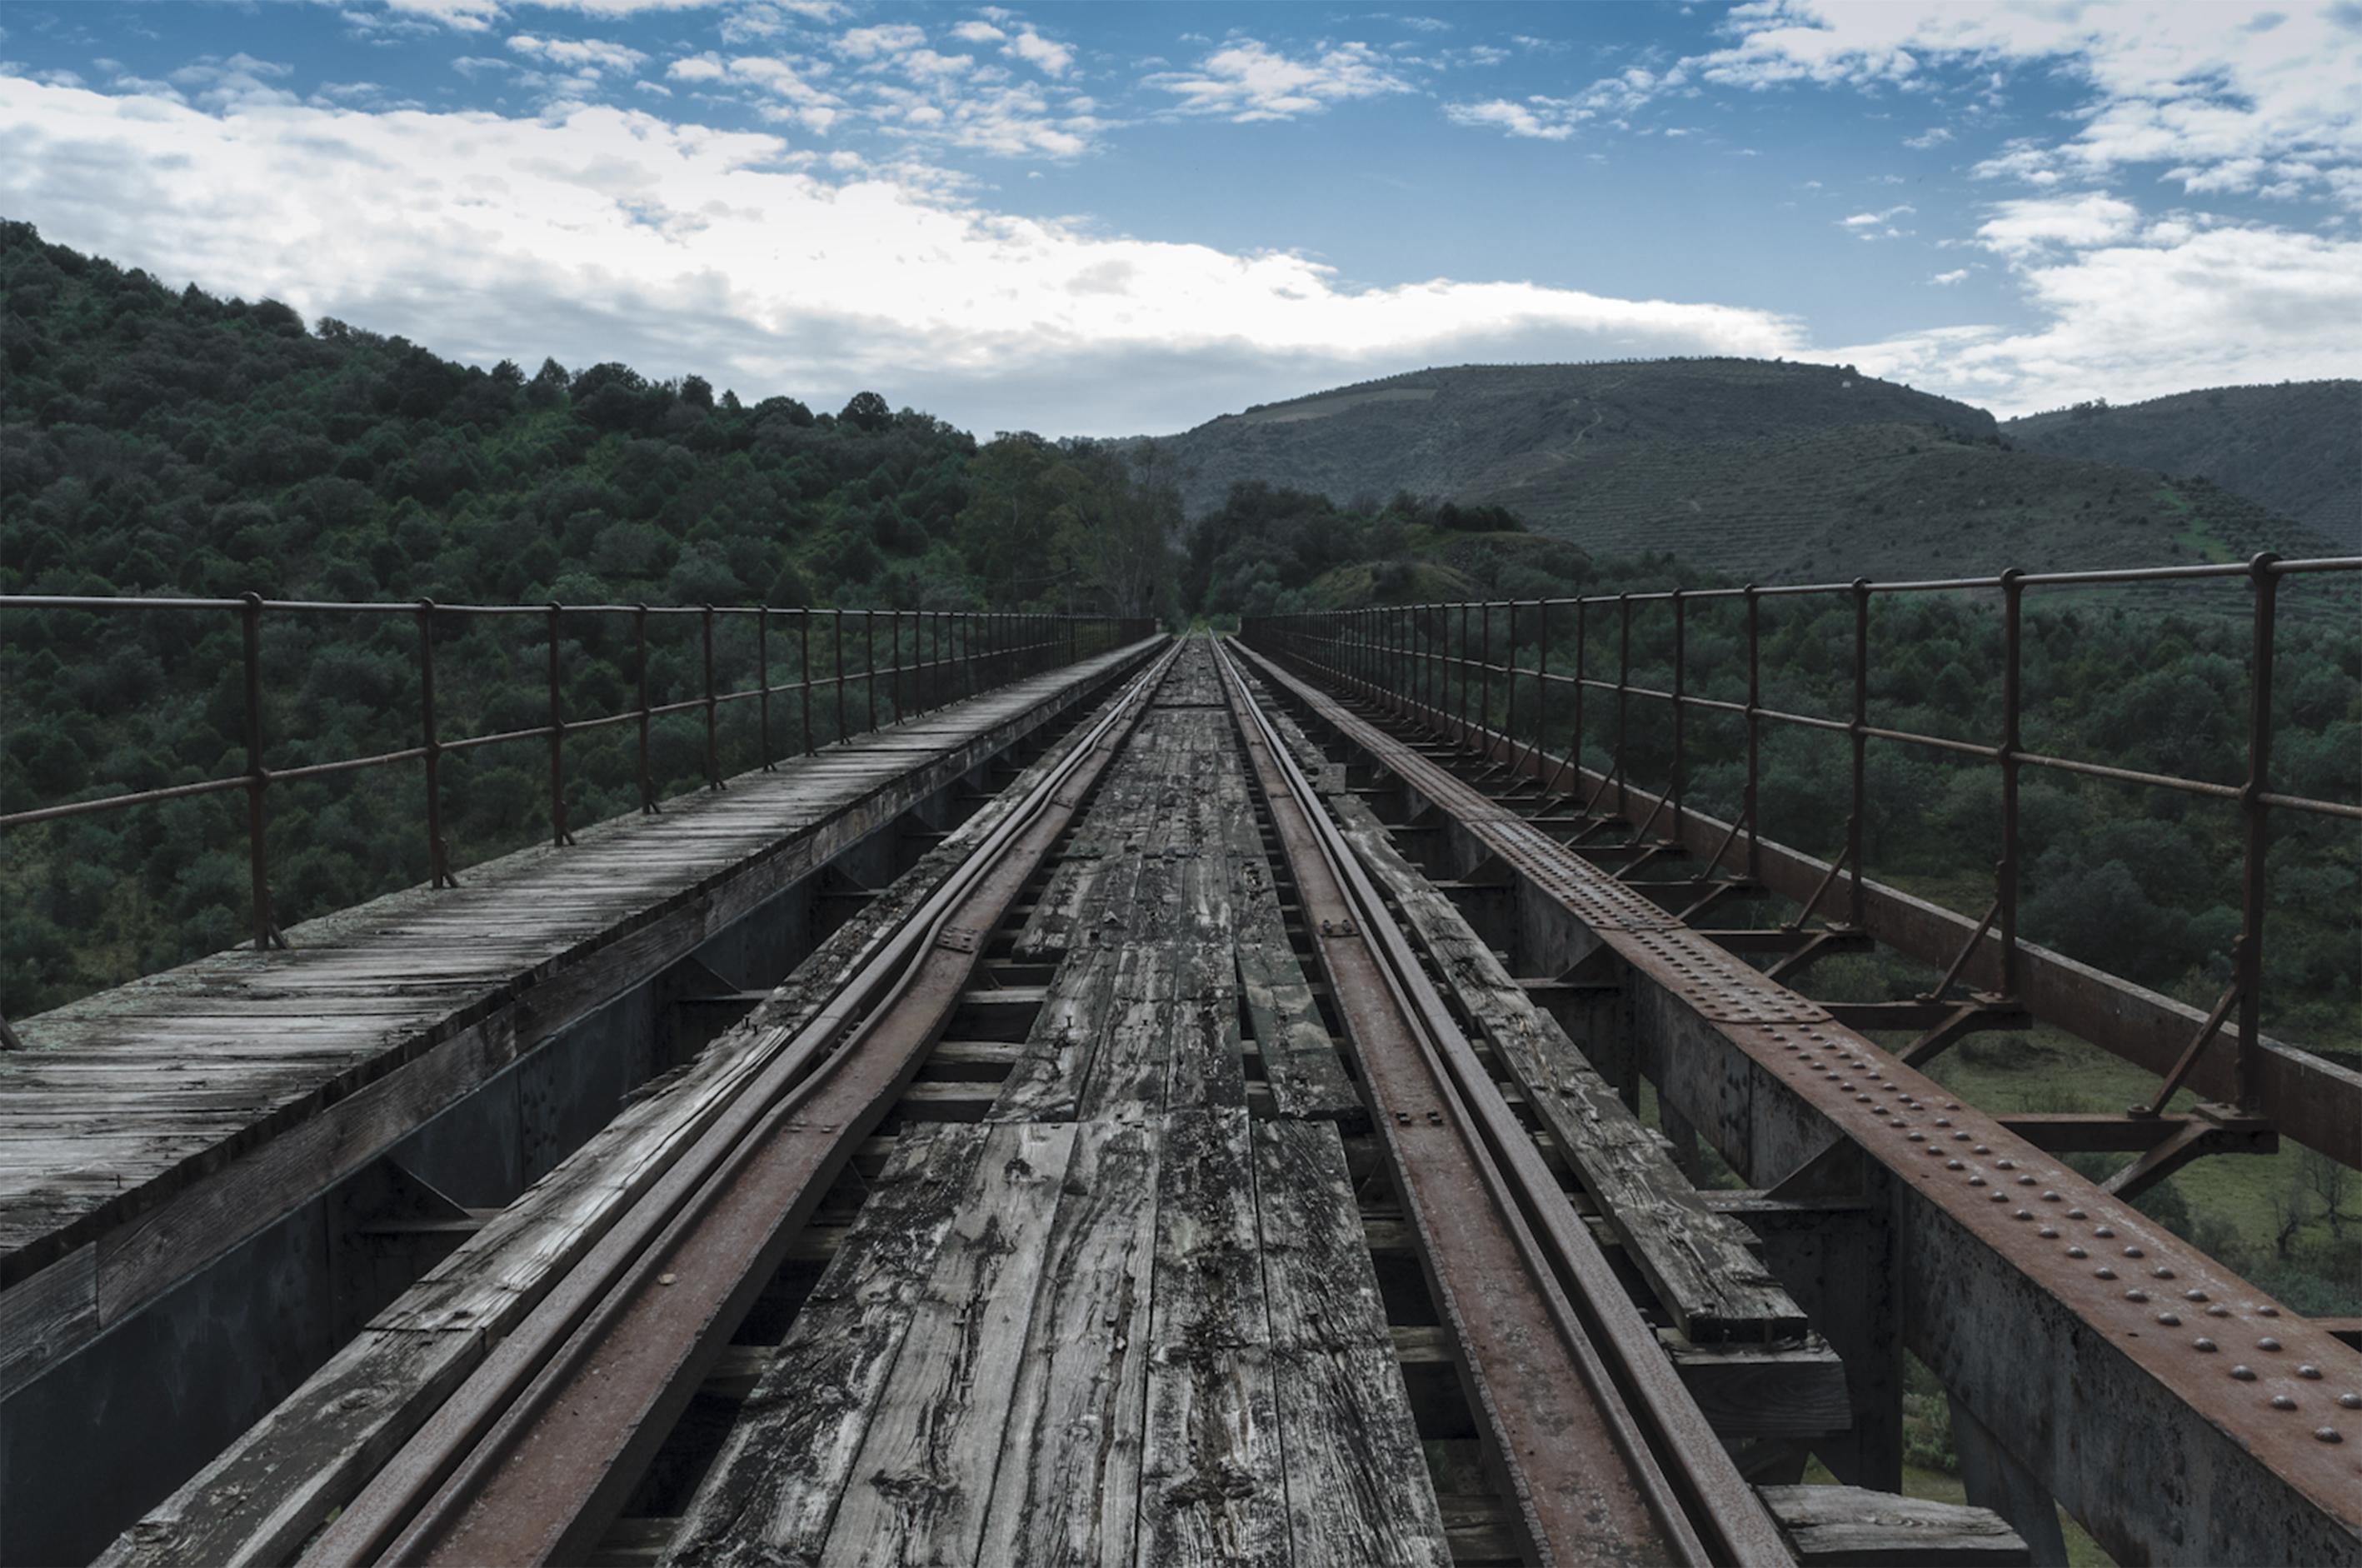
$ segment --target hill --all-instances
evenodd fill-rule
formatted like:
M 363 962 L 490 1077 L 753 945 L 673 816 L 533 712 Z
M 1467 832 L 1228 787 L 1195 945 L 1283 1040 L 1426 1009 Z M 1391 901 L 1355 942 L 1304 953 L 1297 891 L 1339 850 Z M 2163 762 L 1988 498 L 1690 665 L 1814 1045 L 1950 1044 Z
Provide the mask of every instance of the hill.
M 1186 474 L 1182 498 L 1193 517 L 1218 507 L 1234 482 L 1254 480 L 1327 494 L 1339 502 L 1403 491 L 1457 499 L 1477 498 L 1570 462 L 1582 463 L 1637 444 L 1769 438 L 1864 423 L 1913 423 L 1944 426 L 1971 436 L 1993 434 L 1993 418 L 1982 410 L 1837 368 L 1741 359 L 1697 359 L 1534 366 L 1471 366 L 1408 373 L 1229 414 L 1163 441 Z
M 2289 555 L 2338 553 L 2335 540 L 2229 489 L 2218 477 L 2165 480 L 2154 470 L 2012 448 L 1989 413 L 1838 368 L 1732 359 L 1586 365 L 1462 368 L 1406 374 L 1226 416 L 1160 443 L 1182 473 L 1185 506 L 1204 516 L 1241 480 L 1311 491 L 1366 513 L 1396 491 L 1502 507 L 1597 558 L 1670 551 L 1701 569 L 1768 580 L 1802 575 L 1895 577 L 1984 571 L 2010 562 L 2034 570 L 2231 559 L 2267 547 Z
M 2362 550 L 2362 381 L 2340 380 L 2205 389 L 2115 407 L 2099 402 L 2010 420 L 2000 428 L 2014 445 L 2038 451 L 2160 471 L 2177 477 L 2202 476 L 2279 514 L 2311 525 L 2346 551 Z
M 1762 580 L 1974 575 L 2013 564 L 2026 569 L 2093 569 L 2235 560 L 2268 547 L 2288 555 L 2336 553 L 2331 540 L 2201 479 L 2171 480 L 2151 471 L 2014 450 L 1990 437 L 1972 441 L 1925 425 L 1867 424 L 1765 440 L 1633 445 L 1581 463 L 1562 463 L 1486 490 L 1480 499 L 1502 505 L 1601 558 L 1664 550 L 1726 573 Z

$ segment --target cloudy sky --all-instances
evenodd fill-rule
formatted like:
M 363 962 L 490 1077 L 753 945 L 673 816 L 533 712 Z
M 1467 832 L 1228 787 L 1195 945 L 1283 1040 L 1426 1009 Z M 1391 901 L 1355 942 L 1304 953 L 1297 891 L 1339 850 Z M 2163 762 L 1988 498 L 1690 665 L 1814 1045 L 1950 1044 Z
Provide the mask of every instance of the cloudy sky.
M 973 429 L 1098 435 L 1177 429 L 1242 405 L 1424 365 L 1715 352 L 1838 360 L 2013 414 L 2100 395 L 2121 402 L 2197 386 L 2362 371 L 2362 2 L 1761 0 L 1741 5 L 1456 6 L 1381 13 L 1319 5 L 911 6 L 865 0 L 13 0 L 0 15 L 0 209 L 56 240 L 221 293 L 268 296 L 479 362 L 623 359 L 657 377 L 696 371 L 750 398 L 785 392 L 829 407 L 865 386 Z

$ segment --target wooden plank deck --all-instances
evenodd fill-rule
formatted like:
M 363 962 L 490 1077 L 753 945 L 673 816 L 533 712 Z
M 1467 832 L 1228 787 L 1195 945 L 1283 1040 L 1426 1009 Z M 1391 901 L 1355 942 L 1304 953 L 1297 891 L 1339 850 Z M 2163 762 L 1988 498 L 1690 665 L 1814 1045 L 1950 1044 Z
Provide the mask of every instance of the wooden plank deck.
M 935 1210 L 870 1199 L 815 1291 L 832 1309 L 801 1316 L 690 1506 L 667 1560 L 699 1564 L 903 1562 L 1078 1564 L 1448 1562 L 1447 1540 L 1333 1120 L 1250 1117 L 1237 950 L 1270 871 L 1253 837 L 1242 760 L 1203 647 L 1187 651 L 1074 833 L 1092 846 L 1091 873 L 1059 899 L 1067 944 L 1009 1077 L 977 1125 L 927 1127 L 940 1160 L 966 1173 L 960 1190 L 934 1187 Z M 1266 959 L 1282 987 L 1303 985 L 1293 954 L 1275 929 Z M 877 1313 L 849 1340 L 833 1307 L 865 1291 Z M 814 1422 L 795 1408 L 867 1413 L 857 1451 L 844 1430 L 857 1416 Z M 927 1282 L 918 1291 L 864 1286 L 890 1268 Z
M 1037 676 L 730 781 L 728 790 L 678 797 L 658 816 L 626 816 L 581 832 L 574 847 L 531 849 L 469 869 L 456 890 L 411 889 L 294 928 L 285 953 L 227 952 L 17 1023 L 27 1050 L 0 1055 L 0 1301 L 13 1321 L 39 1306 L 38 1321 L 0 1356 L 0 1388 L 10 1388 L 362 1165 L 571 1021 L 636 985 L 859 839 L 1018 740 L 1146 651 L 1144 645 Z

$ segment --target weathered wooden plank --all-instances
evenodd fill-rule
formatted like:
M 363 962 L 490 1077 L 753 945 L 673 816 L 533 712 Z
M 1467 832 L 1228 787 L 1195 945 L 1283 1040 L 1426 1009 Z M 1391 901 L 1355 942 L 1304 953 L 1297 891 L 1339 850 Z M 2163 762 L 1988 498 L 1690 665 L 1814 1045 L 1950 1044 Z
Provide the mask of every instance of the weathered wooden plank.
M 1256 1199 L 1286 1474 L 1292 1561 L 1298 1564 L 1447 1564 L 1451 1553 L 1361 1231 L 1340 1135 L 1331 1124 L 1282 1120 L 1253 1127 Z
M 830 1565 L 976 1562 L 1040 1275 L 1035 1265 L 1056 1213 L 1076 1132 L 1073 1124 L 999 1123 L 988 1128 L 978 1172 L 917 1297 L 911 1325 L 861 1446 L 821 1561 Z
M 1038 1260 L 1039 1278 L 1017 1380 L 1000 1431 L 1002 1452 L 986 1516 L 980 1561 L 1079 1567 L 1128 1561 L 1134 1553 L 1144 1420 L 1149 1319 L 1157 1209 L 1157 1122 L 1091 1121 L 1078 1124 L 1055 1218 Z
M 945 1126 L 907 1133 L 742 1411 L 727 1442 L 687 1509 L 667 1560 L 717 1568 L 817 1561 L 869 1424 L 908 1332 L 921 1284 L 929 1276 L 961 1202 L 976 1186 L 988 1134 L 983 1128 Z
M 425 1333 L 371 1329 L 348 1344 L 291 1397 L 102 1553 L 94 1568 L 169 1568 L 186 1563 L 286 1562 L 324 1520 L 393 1455 L 428 1408 L 444 1398 L 481 1358 L 491 1336 L 475 1329 Z
M 1759 1487 L 1760 1494 L 1807 1568 L 1942 1568 L 2025 1564 L 2031 1561 L 2025 1542 L 1991 1510 L 1834 1485 Z
M 1140 1478 L 1139 1568 L 1175 1568 L 1184 1564 L 1278 1565 L 1288 1561 L 1286 1491 L 1255 1209 L 1250 1126 L 1245 1111 L 1184 1109 L 1168 1113 L 1162 1125 L 1145 1424 Z
M 1073 943 L 1077 927 L 1087 919 L 1085 912 L 1104 856 L 1094 844 L 1069 847 L 1055 863 L 1042 895 L 1011 943 L 1012 958 L 1021 963 L 1056 962 Z
M 1359 856 L 1402 908 L 1403 918 L 1433 956 L 1440 979 L 1496 1053 L 1669 1314 L 1694 1342 L 1789 1342 L 1802 1338 L 1805 1315 L 1756 1255 L 1742 1226 L 1710 1210 L 1665 1151 L 1549 1015 L 1540 1010 L 1450 900 L 1401 856 L 1367 804 L 1347 794 L 1330 801 Z

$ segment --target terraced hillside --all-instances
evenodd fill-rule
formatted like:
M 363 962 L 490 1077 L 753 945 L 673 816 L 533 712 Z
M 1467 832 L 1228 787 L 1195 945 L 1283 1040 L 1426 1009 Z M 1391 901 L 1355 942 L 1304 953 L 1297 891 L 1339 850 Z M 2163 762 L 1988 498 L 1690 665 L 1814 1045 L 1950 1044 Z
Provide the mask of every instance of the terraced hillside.
M 1994 420 L 1982 410 L 1833 367 L 1741 359 L 1698 359 L 1567 365 L 1462 367 L 1406 374 L 1229 414 L 1163 442 L 1185 476 L 1183 501 L 1192 517 L 1216 508 L 1236 481 L 1254 480 L 1326 494 L 1340 504 L 1406 490 L 1423 495 L 1467 499 L 1644 444 L 1773 438 L 1865 424 L 1903 422 L 1939 425 L 1970 436 L 1992 435 Z
M 2201 475 L 2279 513 L 2312 525 L 2347 550 L 2362 549 L 2362 380 L 2340 380 L 2207 389 L 2119 406 L 2089 404 L 2006 421 L 2001 430 L 2013 444 L 2045 452 L 2158 470 L 2179 477 Z
M 1877 424 L 1766 440 L 1638 445 L 1543 469 L 1485 491 L 1480 499 L 1511 506 L 1539 527 L 1575 542 L 1597 558 L 1665 551 L 1731 574 L 1761 578 L 1948 575 L 1989 571 L 2004 563 L 2030 569 L 2113 567 L 2235 559 L 2267 547 L 2290 555 L 2335 553 L 2322 535 L 2206 481 L 2169 480 L 2150 471 L 2008 449 L 1987 440 L 1962 440 L 1926 425 Z

